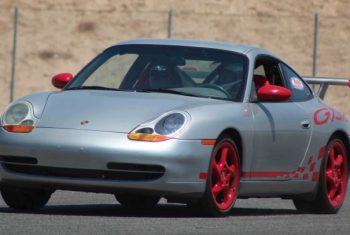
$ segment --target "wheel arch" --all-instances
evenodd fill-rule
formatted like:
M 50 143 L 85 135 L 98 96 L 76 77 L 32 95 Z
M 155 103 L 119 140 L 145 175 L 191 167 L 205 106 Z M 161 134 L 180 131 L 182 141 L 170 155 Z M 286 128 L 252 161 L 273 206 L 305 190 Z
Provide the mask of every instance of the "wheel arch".
M 240 160 L 240 164 L 242 167 L 243 158 L 244 154 L 243 149 L 242 138 L 240 133 L 237 129 L 233 128 L 228 128 L 224 130 L 219 134 L 218 140 L 221 136 L 225 135 L 229 136 L 235 143 L 238 149 Z
M 329 139 L 328 142 L 332 139 L 337 137 L 341 139 L 344 142 L 347 153 L 347 158 L 348 168 L 349 172 L 348 177 L 350 177 L 350 142 L 349 137 L 345 131 L 342 130 L 338 130 L 334 132 Z

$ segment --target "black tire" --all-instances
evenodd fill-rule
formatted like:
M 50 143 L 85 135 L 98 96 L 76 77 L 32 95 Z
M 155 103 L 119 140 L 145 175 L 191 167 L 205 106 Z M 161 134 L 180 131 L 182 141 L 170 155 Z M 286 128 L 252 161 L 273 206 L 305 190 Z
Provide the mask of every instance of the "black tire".
M 18 210 L 37 210 L 45 206 L 52 194 L 52 191 L 45 190 L 41 189 L 28 189 L 13 187 L 7 187 L 5 186 L 1 188 L 1 194 L 6 204 L 11 208 Z
M 339 138 L 336 137 L 331 139 L 327 145 L 327 147 L 323 157 L 323 161 L 320 170 L 320 175 L 318 185 L 318 189 L 316 197 L 312 200 L 308 200 L 294 199 L 293 202 L 298 211 L 305 213 L 332 214 L 336 214 L 339 210 L 344 202 L 345 196 L 347 190 L 348 172 L 348 167 L 347 150 L 345 146 L 343 141 Z
M 315 200 L 310 200 L 312 201 L 307 200 L 297 199 L 293 199 L 293 203 L 296 209 L 301 213 L 320 213 L 317 206 L 315 202 Z
M 125 207 L 130 208 L 136 209 L 149 208 L 156 206 L 160 199 L 160 197 L 144 195 L 128 194 L 115 194 L 115 197 L 120 204 Z
M 215 146 L 211 157 L 206 186 L 206 190 L 203 197 L 200 201 L 201 209 L 209 216 L 220 217 L 227 216 L 233 207 L 238 195 L 240 175 L 240 158 L 238 149 L 232 139 L 226 136 L 224 136 L 218 140 Z M 226 155 L 226 160 L 222 160 L 224 155 Z

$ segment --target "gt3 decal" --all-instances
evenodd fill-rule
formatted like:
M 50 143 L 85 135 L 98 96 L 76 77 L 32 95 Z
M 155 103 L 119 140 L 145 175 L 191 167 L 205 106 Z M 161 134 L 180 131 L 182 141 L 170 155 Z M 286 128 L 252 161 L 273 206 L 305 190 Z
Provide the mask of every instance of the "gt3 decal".
M 348 122 L 348 121 L 344 115 L 344 114 L 341 113 L 337 111 L 332 108 L 322 108 L 317 110 L 316 110 L 314 114 L 314 123 L 317 125 L 323 125 L 328 123 L 332 123 L 336 120 L 339 121 Z

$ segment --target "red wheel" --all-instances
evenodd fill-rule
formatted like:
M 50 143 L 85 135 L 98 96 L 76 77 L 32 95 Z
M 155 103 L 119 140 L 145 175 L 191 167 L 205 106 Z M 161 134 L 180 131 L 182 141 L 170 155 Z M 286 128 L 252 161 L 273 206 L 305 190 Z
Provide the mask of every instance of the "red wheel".
M 340 140 L 336 140 L 331 142 L 329 146 L 326 158 L 325 169 L 325 177 L 324 181 L 327 197 L 330 204 L 333 208 L 340 208 L 345 198 L 347 186 L 348 176 L 348 165 L 347 161 L 346 150 L 343 144 Z
M 320 176 L 318 190 L 315 200 L 305 200 L 295 199 L 294 203 L 297 209 L 303 212 L 325 213 L 330 214 L 334 214 L 338 212 L 342 205 L 344 201 L 347 189 L 348 173 L 348 168 L 347 151 L 344 144 L 342 140 L 338 138 L 333 138 L 328 144 L 320 171 Z
M 205 195 L 203 199 L 203 206 L 210 215 L 219 216 L 224 216 L 230 211 L 234 204 L 237 197 L 238 193 L 240 174 L 240 169 L 239 154 L 235 145 L 230 138 L 224 138 L 217 143 L 212 154 L 209 171 L 207 183 L 207 187 Z

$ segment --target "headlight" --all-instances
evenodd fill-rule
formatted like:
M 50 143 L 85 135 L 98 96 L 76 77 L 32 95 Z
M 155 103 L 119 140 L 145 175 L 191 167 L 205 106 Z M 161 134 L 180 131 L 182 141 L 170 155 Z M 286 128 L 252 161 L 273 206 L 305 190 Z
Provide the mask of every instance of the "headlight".
M 25 133 L 31 132 L 33 130 L 36 120 L 34 117 L 32 105 L 28 102 L 24 101 L 19 101 L 12 104 L 7 108 L 2 117 L 2 127 L 6 130 L 10 132 Z
M 142 124 L 135 128 L 132 132 L 128 134 L 128 138 L 134 140 L 146 141 L 157 142 L 167 140 L 172 138 L 182 130 L 185 125 L 189 122 L 189 114 L 181 111 L 176 111 L 178 112 L 173 112 L 165 114 L 154 120 L 150 122 Z
M 180 129 L 184 124 L 185 122 L 185 116 L 182 114 L 178 113 L 175 113 L 168 115 L 163 118 L 159 121 L 158 122 L 155 127 L 155 132 L 162 135 L 168 135 L 173 133 Z

